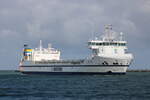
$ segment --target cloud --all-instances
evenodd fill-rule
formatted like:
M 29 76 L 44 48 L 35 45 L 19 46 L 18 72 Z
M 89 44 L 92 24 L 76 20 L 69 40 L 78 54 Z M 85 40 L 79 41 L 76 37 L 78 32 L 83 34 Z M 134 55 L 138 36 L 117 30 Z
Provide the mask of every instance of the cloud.
M 17 32 L 13 32 L 10 30 L 1 30 L 0 34 L 1 32 L 1 38 L 10 37 L 17 34 L 15 33 Z

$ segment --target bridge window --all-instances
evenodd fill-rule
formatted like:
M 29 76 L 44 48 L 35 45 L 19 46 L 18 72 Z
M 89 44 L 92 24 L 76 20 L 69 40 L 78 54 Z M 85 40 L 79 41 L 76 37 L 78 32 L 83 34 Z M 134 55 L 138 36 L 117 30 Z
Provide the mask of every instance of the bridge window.
M 100 43 L 96 43 L 97 47 L 99 44 Z
M 125 43 L 119 43 L 119 46 L 125 46 L 127 44 Z
M 110 43 L 110 45 L 113 45 L 113 43 Z
M 102 45 L 105 46 L 105 43 L 103 41 Z
M 124 46 L 126 46 L 126 43 L 121 44 Z
M 92 45 L 95 45 L 95 43 L 92 43 Z
M 95 42 L 89 42 L 88 45 L 92 45 L 101 46 L 126 46 L 126 43 L 120 43 L 108 42 L 97 43 Z
M 108 46 L 109 44 L 107 41 L 106 45 Z
M 102 43 L 99 43 L 99 45 L 102 45 Z
M 118 46 L 121 46 L 123 44 L 119 43 L 118 42 Z
M 100 43 L 93 43 L 90 45 L 93 45 L 100 46 L 104 44 Z

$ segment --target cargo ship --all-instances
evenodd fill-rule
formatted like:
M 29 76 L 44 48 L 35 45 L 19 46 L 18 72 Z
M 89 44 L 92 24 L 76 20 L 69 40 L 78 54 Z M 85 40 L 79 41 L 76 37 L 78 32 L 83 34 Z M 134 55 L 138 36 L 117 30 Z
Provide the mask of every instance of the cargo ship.
M 133 60 L 133 55 L 127 51 L 127 41 L 124 40 L 123 34 L 122 32 L 118 33 L 112 30 L 112 25 L 105 25 L 104 33 L 103 35 L 99 37 L 95 37 L 94 39 L 89 40 L 87 44 L 89 49 L 91 49 L 92 53 L 87 58 L 83 59 L 66 60 L 60 58 L 61 52 L 61 51 L 54 48 L 52 48 L 51 44 L 48 44 L 48 48 L 43 48 L 42 45 L 42 41 L 40 41 L 40 44 L 38 48 L 33 49 L 28 46 L 29 45 L 24 45 L 23 56 L 20 62 L 19 67 L 19 71 L 25 74 L 126 74 L 127 69 L 130 65 Z

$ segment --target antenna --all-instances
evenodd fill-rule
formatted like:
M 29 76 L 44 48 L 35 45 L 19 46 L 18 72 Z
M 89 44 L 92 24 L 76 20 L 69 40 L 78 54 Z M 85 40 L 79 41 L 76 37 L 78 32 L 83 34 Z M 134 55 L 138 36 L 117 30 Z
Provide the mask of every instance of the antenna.
M 94 25 L 95 27 L 94 23 L 90 24 L 92 25 L 92 40 L 94 37 L 95 30 L 94 27 L 95 29 Z
M 105 29 L 106 39 L 111 40 L 112 38 L 112 25 L 110 24 L 106 25 L 105 24 Z
M 40 45 L 39 48 L 41 52 L 42 50 L 42 40 L 40 40 Z
M 52 46 L 49 42 L 48 47 L 50 50 Z
M 120 32 L 120 39 L 122 42 L 123 38 L 123 32 Z

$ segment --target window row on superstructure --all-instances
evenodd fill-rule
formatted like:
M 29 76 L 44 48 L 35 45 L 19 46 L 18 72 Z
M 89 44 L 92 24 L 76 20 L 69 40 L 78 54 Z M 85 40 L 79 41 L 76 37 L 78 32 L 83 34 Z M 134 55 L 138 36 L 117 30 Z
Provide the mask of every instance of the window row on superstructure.
M 87 44 L 91 45 L 102 46 L 126 46 L 126 43 L 121 43 L 109 42 L 95 43 L 97 42 L 90 42 Z

